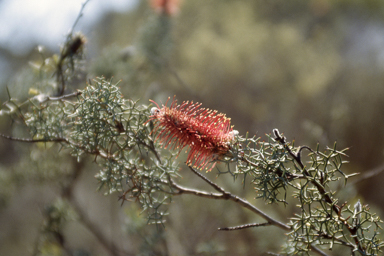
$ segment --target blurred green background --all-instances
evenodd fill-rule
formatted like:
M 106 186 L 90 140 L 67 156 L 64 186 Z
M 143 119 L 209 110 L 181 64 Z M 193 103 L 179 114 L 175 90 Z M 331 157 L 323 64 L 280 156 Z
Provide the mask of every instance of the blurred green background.
M 384 2 L 380 0 L 291 0 L 215 0 L 169 1 L 169 9 L 154 8 L 148 1 L 140 1 L 134 9 L 124 13 L 107 13 L 87 31 L 86 70 L 87 78 L 104 75 L 121 81 L 120 86 L 126 98 L 139 99 L 145 105 L 149 99 L 165 103 L 166 99 L 175 95 L 179 101 L 190 100 L 201 102 L 205 106 L 226 114 L 240 133 L 261 136 L 277 127 L 290 141 L 295 139 L 295 145 L 307 145 L 313 148 L 320 142 L 320 148 L 331 147 L 336 140 L 339 148 L 351 147 L 348 152 L 350 164 L 344 166 L 346 173 L 359 172 L 363 174 L 375 168 L 381 169 L 384 162 Z M 233 232 L 218 232 L 216 228 L 256 222 L 260 219 L 230 202 L 215 201 L 188 196 L 176 197 L 169 210 L 170 214 L 165 230 L 146 225 L 145 219 L 138 216 L 140 209 L 133 203 L 126 203 L 121 207 L 116 195 L 105 196 L 96 190 L 98 182 L 93 177 L 98 169 L 91 159 L 84 159 L 81 167 L 86 170 L 76 182 L 73 193 L 91 221 L 116 245 L 132 255 L 228 255 L 261 255 L 267 251 L 278 252 L 285 233 L 272 226 Z M 59 193 L 61 183 L 78 163 L 54 146 L 48 150 L 38 145 L 30 145 L 0 139 L 0 255 L 31 255 L 37 243 L 47 205 L 51 205 Z M 40 59 L 35 49 L 21 57 L 4 48 L 0 51 L 7 56 L 13 72 L 0 81 L 2 86 L 0 97 L 2 103 L 8 98 L 4 87 L 8 84 L 11 96 L 22 99 L 26 98 L 33 79 L 28 67 L 28 61 Z M 68 219 L 63 227 L 69 247 L 80 255 L 109 255 L 94 235 L 74 214 L 68 213 Z M 384 209 L 383 173 L 341 189 L 340 197 L 353 205 L 359 197 L 364 204 L 369 204 L 380 216 Z M 294 204 L 287 207 L 266 205 L 263 201 L 253 199 L 255 195 L 251 185 L 246 183 L 244 190 L 240 180 L 234 183 L 230 177 L 217 178 L 214 170 L 209 176 L 220 184 L 284 222 L 294 212 Z M 0 132 L 7 134 L 17 134 L 18 125 L 5 118 L 0 118 Z M 200 181 L 182 169 L 183 183 L 191 187 L 207 189 Z M 85 87 L 85 81 L 79 81 L 68 90 Z M 56 249 L 51 246 L 44 255 L 55 255 Z M 58 53 L 58 49 L 47 49 L 51 53 Z M 337 248 L 332 255 L 341 255 Z

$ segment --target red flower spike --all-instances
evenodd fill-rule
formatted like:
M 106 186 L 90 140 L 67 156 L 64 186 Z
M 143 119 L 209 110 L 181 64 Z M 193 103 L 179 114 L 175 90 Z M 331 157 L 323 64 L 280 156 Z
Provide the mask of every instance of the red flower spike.
M 154 120 L 154 128 L 153 133 L 159 132 L 156 138 L 160 140 L 165 149 L 169 146 L 174 149 L 179 149 L 179 153 L 184 147 L 189 146 L 190 150 L 187 160 L 187 164 L 196 168 L 201 169 L 205 168 L 210 172 L 216 164 L 216 160 L 228 153 L 230 146 L 238 132 L 232 129 L 229 118 L 224 115 L 212 110 L 201 108 L 201 104 L 187 101 L 178 106 L 177 101 L 174 97 L 169 108 L 167 104 L 170 98 L 168 98 L 166 104 L 161 107 L 155 102 L 151 100 L 157 107 L 151 108 L 151 113 L 150 120 Z
M 151 0 L 150 3 L 151 7 L 158 13 L 161 14 L 165 14 L 169 16 L 172 16 L 178 13 L 180 4 L 180 1 L 178 0 Z

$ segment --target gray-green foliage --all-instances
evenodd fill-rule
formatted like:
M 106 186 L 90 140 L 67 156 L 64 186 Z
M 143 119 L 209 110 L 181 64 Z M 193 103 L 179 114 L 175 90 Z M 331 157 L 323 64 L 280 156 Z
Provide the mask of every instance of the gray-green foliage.
M 290 246 L 289 253 L 301 253 L 310 254 L 312 245 L 326 245 L 332 250 L 335 244 L 343 245 L 351 248 L 352 252 L 358 252 L 362 255 L 378 255 L 381 251 L 383 243 L 379 235 L 382 221 L 376 214 L 369 211 L 369 207 L 359 203 L 352 207 L 348 202 L 339 202 L 336 196 L 338 185 L 342 178 L 347 184 L 347 179 L 356 174 L 346 175 L 342 170 L 342 164 L 346 163 L 344 150 L 336 150 L 336 142 L 333 148 L 327 148 L 324 152 L 320 152 L 319 145 L 314 151 L 306 146 L 296 148 L 289 145 L 276 129 L 274 131 L 275 137 L 269 137 L 267 142 L 262 142 L 257 138 L 238 138 L 243 146 L 237 160 L 237 173 L 250 175 L 258 198 L 262 198 L 269 203 L 286 203 L 287 196 L 294 197 L 299 211 L 291 219 L 289 224 L 292 230 L 288 234 Z M 303 164 L 303 151 L 308 151 L 308 161 Z
M 173 156 L 160 158 L 152 140 L 148 126 L 145 122 L 148 120 L 149 112 L 147 106 L 140 105 L 133 101 L 124 99 L 117 85 L 111 81 L 107 81 L 102 78 L 97 78 L 83 90 L 79 90 L 71 99 L 56 100 L 44 100 L 38 104 L 31 98 L 30 106 L 23 115 L 26 126 L 35 140 L 46 141 L 59 141 L 63 147 L 71 149 L 71 154 L 80 159 L 82 155 L 93 155 L 101 168 L 96 178 L 100 181 L 100 188 L 106 188 L 107 193 L 124 192 L 124 199 L 134 199 L 140 201 L 145 209 L 152 208 L 150 219 L 161 224 L 163 213 L 159 211 L 159 207 L 167 201 L 168 197 L 158 192 L 164 190 L 169 191 L 167 178 L 176 175 L 177 167 L 173 160 Z
M 160 159 L 150 135 L 150 131 L 145 123 L 148 119 L 149 113 L 147 106 L 140 105 L 131 100 L 125 100 L 122 96 L 117 85 L 99 78 L 94 84 L 89 86 L 81 92 L 80 99 L 74 107 L 74 111 L 70 115 L 74 125 L 71 135 L 74 141 L 70 143 L 73 153 L 78 156 L 85 153 L 94 155 L 102 168 L 97 176 L 101 187 L 105 186 L 110 194 L 117 191 L 124 192 L 124 199 L 132 198 L 140 201 L 145 209 L 150 208 L 155 210 L 153 218 L 160 223 L 163 215 L 157 209 L 167 200 L 167 196 L 157 194 L 162 190 L 167 190 L 167 177 L 176 175 L 177 167 L 171 159 L 164 158 Z

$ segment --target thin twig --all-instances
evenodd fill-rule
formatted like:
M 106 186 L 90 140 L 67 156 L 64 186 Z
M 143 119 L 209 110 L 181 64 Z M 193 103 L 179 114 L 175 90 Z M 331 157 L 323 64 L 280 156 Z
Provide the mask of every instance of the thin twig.
M 82 93 L 79 91 L 72 93 L 65 95 L 64 95 L 57 97 L 46 96 L 43 100 L 40 101 L 40 103 L 43 103 L 49 101 L 57 101 L 72 97 L 74 97 L 79 95 Z
M 64 142 L 69 143 L 68 139 L 64 138 L 58 138 L 42 139 L 38 139 L 20 138 L 11 136 L 3 134 L 0 133 L 0 137 L 1 137 L 14 141 L 25 142 L 30 143 L 47 142 Z
M 266 226 L 270 226 L 272 224 L 268 222 L 264 223 L 256 223 L 248 224 L 232 227 L 218 228 L 219 231 L 231 231 L 244 229 L 254 227 Z
M 171 194 L 176 195 L 189 194 L 205 198 L 213 199 L 230 200 L 255 213 L 265 219 L 269 225 L 273 225 L 278 227 L 284 230 L 289 231 L 291 230 L 291 227 L 285 224 L 274 219 L 256 207 L 251 204 L 246 200 L 227 192 L 222 188 L 216 184 L 194 169 L 190 167 L 192 171 L 210 185 L 216 190 L 220 192 L 220 194 L 216 193 L 212 193 L 204 191 L 193 189 L 186 188 L 182 186 L 177 184 L 171 179 L 168 180 L 174 188 L 178 190 L 178 192 L 174 192 Z M 315 246 L 311 245 L 311 249 L 321 255 L 326 256 L 328 255 Z
M 243 207 L 248 209 L 260 216 L 269 222 L 273 225 L 277 226 L 287 231 L 291 231 L 291 227 L 271 217 L 250 203 L 248 201 L 230 193 L 225 191 L 225 190 L 192 168 L 190 167 L 193 172 L 209 184 L 216 190 L 220 192 L 220 194 L 214 193 L 209 193 L 207 192 L 183 187 L 177 184 L 173 180 L 169 180 L 175 188 L 178 189 L 178 193 L 175 193 L 175 195 L 187 194 L 191 194 L 196 196 L 214 199 L 229 200 L 235 202 Z
M 355 179 L 354 181 L 346 183 L 348 184 L 346 185 L 353 185 L 360 182 L 378 175 L 384 172 L 384 164 L 381 165 L 373 169 L 366 171 L 362 174 L 359 177 L 359 179 Z
M 75 27 L 80 19 L 83 15 L 83 12 L 86 5 L 90 0 L 86 0 L 82 5 L 82 6 L 78 15 L 70 31 L 69 35 L 70 37 L 73 33 Z
M 188 166 L 191 171 L 196 175 L 202 179 L 211 186 L 217 191 L 223 194 L 227 193 L 226 192 L 226 191 L 215 183 L 210 180 L 199 172 L 190 166 Z
M 223 194 L 208 192 L 195 189 L 193 189 L 187 188 L 176 183 L 171 179 L 170 178 L 170 182 L 172 186 L 172 187 L 178 190 L 177 192 L 167 192 L 173 195 L 176 195 L 189 194 L 205 198 L 212 199 L 222 199 Z
M 312 250 L 320 255 L 324 256 L 328 256 L 328 254 L 327 254 L 318 248 L 318 247 L 311 245 L 311 248 Z

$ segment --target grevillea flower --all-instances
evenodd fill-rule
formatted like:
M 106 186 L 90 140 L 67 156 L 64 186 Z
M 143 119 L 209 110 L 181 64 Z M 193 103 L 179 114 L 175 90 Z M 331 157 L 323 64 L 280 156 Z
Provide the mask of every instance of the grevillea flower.
M 157 107 L 152 108 L 150 120 L 154 120 L 154 133 L 158 132 L 156 139 L 159 139 L 165 149 L 169 146 L 180 151 L 188 145 L 190 149 L 187 160 L 187 164 L 196 168 L 201 169 L 206 168 L 209 172 L 216 164 L 216 160 L 220 159 L 229 152 L 232 143 L 238 133 L 230 124 L 230 118 L 213 110 L 202 108 L 200 103 L 184 102 L 180 105 L 177 104 L 177 100 L 173 99 L 169 108 L 167 105 L 169 97 L 166 104 L 161 107 L 155 102 L 151 100 Z

